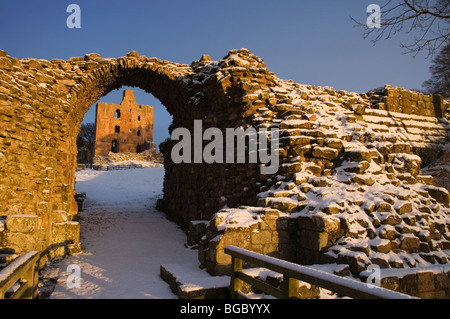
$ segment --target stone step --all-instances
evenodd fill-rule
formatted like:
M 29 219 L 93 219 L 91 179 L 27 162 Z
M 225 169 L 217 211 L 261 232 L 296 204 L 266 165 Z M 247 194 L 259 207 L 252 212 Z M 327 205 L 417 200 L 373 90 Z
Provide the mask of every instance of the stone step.
M 169 284 L 172 291 L 181 299 L 226 299 L 230 298 L 230 276 L 212 276 L 205 270 L 200 269 L 197 264 L 191 263 L 193 264 L 164 264 L 160 266 L 160 277 Z

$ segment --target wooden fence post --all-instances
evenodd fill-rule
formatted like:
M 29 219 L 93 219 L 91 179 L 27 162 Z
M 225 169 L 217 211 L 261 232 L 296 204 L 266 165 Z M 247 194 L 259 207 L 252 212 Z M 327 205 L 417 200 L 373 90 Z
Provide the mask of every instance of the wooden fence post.
M 299 282 L 299 280 L 292 278 L 285 274 L 283 276 L 283 298 L 285 299 L 298 298 Z
M 238 292 L 241 290 L 242 286 L 242 282 L 239 278 L 235 277 L 237 272 L 242 272 L 242 268 L 243 260 L 239 258 L 235 257 L 232 257 L 232 264 L 233 270 L 231 276 L 231 288 L 232 298 L 237 299 L 238 297 Z

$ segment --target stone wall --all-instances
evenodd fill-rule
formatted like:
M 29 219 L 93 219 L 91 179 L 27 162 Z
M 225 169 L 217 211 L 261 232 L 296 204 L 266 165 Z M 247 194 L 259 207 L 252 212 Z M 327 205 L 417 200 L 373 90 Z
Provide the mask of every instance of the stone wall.
M 444 103 L 444 98 L 440 95 L 427 95 L 419 92 L 407 90 L 403 88 L 393 87 L 386 85 L 382 88 L 376 89 L 367 93 L 367 95 L 373 104 L 373 108 L 375 108 L 392 112 L 398 112 L 406 114 L 410 114 L 435 117 L 439 118 L 443 118 L 449 105 L 448 102 Z
M 396 269 L 384 270 L 381 274 L 380 281 L 381 287 L 415 296 L 420 298 L 429 299 L 450 299 L 450 269 L 448 265 L 444 265 L 427 267 L 418 271 L 414 269 Z M 369 273 L 363 273 L 362 280 L 366 283 Z
M 377 109 L 364 94 L 355 94 L 330 88 L 301 85 L 285 80 L 265 94 L 284 99 L 254 115 L 254 121 L 261 123 L 276 123 L 280 130 L 282 164 L 277 175 L 266 177 L 257 196 L 257 205 L 221 210 L 213 217 L 200 244 L 199 261 L 212 274 L 227 274 L 230 269 L 230 257 L 223 252 L 224 246 L 233 245 L 307 265 L 324 264 L 347 265 L 348 273 L 358 278 L 372 263 L 384 269 L 411 269 L 411 273 L 419 273 L 425 267 L 436 265 L 448 265 L 450 256 L 450 240 L 449 195 L 446 189 L 433 186 L 433 176 L 421 174 L 422 158 L 414 153 L 422 155 L 431 150 L 442 150 L 448 145 L 450 128 L 448 119 L 415 115 Z M 443 294 L 431 287 L 421 288 L 424 295 Z
M 280 166 L 277 174 L 265 175 L 260 173 L 262 163 L 193 163 L 175 164 L 171 159 L 171 150 L 177 141 L 168 140 L 160 145 L 165 161 L 164 199 L 161 205 L 170 217 L 186 227 L 191 220 L 210 220 L 200 244 L 199 259 L 212 275 L 229 271 L 230 258 L 223 253 L 223 248 L 230 244 L 304 264 L 324 263 L 345 264 L 356 278 L 372 263 L 386 269 L 409 268 L 419 270 L 425 266 L 449 264 L 450 244 L 449 192 L 433 185 L 433 177 L 421 174 L 421 167 L 428 149 L 443 150 L 449 141 L 450 124 L 446 118 L 409 114 L 407 108 L 393 109 L 388 98 L 388 110 L 382 110 L 377 93 L 359 94 L 281 80 L 268 70 L 263 61 L 245 49 L 230 51 L 221 61 L 212 61 L 207 55 L 188 66 L 141 56 L 136 51 L 117 59 L 105 59 L 96 54 L 64 60 L 15 59 L 0 50 L 0 205 L 1 215 L 0 246 L 23 251 L 30 249 L 43 250 L 49 246 L 67 243 L 71 251 L 79 251 L 79 228 L 74 191 L 76 159 L 76 140 L 84 114 L 99 98 L 124 85 L 139 87 L 159 99 L 174 118 L 168 133 L 179 127 L 187 128 L 193 136 L 195 119 L 202 119 L 202 131 L 214 126 L 224 132 L 226 128 L 279 129 L 279 152 Z M 409 99 L 401 97 L 403 107 Z
M 273 85 L 277 76 L 268 71 L 261 59 L 244 49 L 231 51 L 223 60 L 216 62 L 205 56 L 189 65 L 185 65 L 142 56 L 134 51 L 121 58 L 103 58 L 97 54 L 88 54 L 83 57 L 74 57 L 67 60 L 17 59 L 0 50 L 0 186 L 2 190 L 0 201 L 0 215 L 7 223 L 1 233 L 1 247 L 9 247 L 21 252 L 31 249 L 42 250 L 54 244 L 68 243 L 70 251 L 80 251 L 79 234 L 73 229 L 78 226 L 74 186 L 77 151 L 76 140 L 84 114 L 97 100 L 111 91 L 125 85 L 139 87 L 159 99 L 173 117 L 173 123 L 169 133 L 177 127 L 183 127 L 192 131 L 194 119 L 202 119 L 205 127 L 230 128 L 242 126 L 260 105 L 241 99 L 244 92 L 250 92 Z M 249 166 L 242 164 L 221 164 L 205 166 L 201 164 L 175 164 L 170 161 L 173 141 L 168 141 L 160 148 L 165 158 L 164 207 L 169 216 L 185 226 L 189 220 L 210 218 L 223 204 L 233 206 L 243 203 L 256 204 L 255 185 L 258 180 L 259 169 L 257 165 Z M 14 224 L 18 215 L 30 224 L 39 225 L 34 228 L 24 228 L 22 233 Z

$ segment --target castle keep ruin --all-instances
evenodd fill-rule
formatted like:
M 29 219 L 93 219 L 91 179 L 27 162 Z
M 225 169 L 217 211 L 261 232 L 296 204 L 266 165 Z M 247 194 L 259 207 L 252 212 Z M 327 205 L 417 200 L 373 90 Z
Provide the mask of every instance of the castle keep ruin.
M 109 152 L 118 153 L 139 153 L 148 149 L 153 139 L 153 107 L 144 105 L 138 105 L 135 100 L 134 93 L 132 90 L 124 90 L 123 95 L 123 99 L 120 105 L 100 102 L 96 104 L 96 120 L 95 124 L 96 130 L 96 134 L 94 156 L 106 156 Z
M 277 174 L 260 175 L 260 163 L 172 163 L 170 154 L 175 142 L 170 140 L 161 144 L 165 169 L 163 206 L 169 216 L 186 227 L 192 220 L 205 220 L 209 224 L 200 238 L 199 261 L 212 275 L 229 272 L 230 257 L 222 251 L 229 244 L 304 264 L 327 263 L 347 266 L 356 278 L 372 263 L 384 269 L 409 270 L 404 277 L 387 281 L 389 288 L 426 297 L 450 297 L 449 275 L 450 241 L 449 194 L 447 190 L 433 185 L 433 177 L 421 174 L 422 162 L 431 163 L 445 151 L 449 141 L 448 103 L 439 98 L 388 86 L 361 94 L 284 81 L 268 70 L 262 59 L 243 49 L 230 51 L 221 61 L 213 61 L 206 55 L 189 65 L 144 57 L 133 51 L 121 58 L 103 58 L 96 53 L 64 60 L 17 59 L 0 52 L 0 248 L 14 248 L 16 255 L 31 250 L 42 251 L 50 247 L 53 255 L 79 251 L 79 226 L 74 191 L 76 159 L 76 140 L 84 114 L 90 106 L 112 90 L 125 86 L 139 87 L 159 99 L 173 117 L 170 133 L 179 126 L 193 132 L 194 120 L 201 119 L 204 131 L 208 128 L 278 128 L 280 132 L 280 166 Z M 423 276 L 422 268 L 440 265 L 440 270 Z M 422 285 L 424 278 L 429 278 L 430 284 Z M 112 141 L 104 146 L 111 151 Z

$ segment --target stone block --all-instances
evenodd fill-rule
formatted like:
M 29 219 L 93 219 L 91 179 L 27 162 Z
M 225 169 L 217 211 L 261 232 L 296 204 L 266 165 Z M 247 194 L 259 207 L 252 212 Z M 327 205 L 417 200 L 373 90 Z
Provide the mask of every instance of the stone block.
M 371 160 L 371 155 L 369 151 L 356 149 L 352 149 L 350 150 L 346 150 L 344 154 L 345 157 L 352 161 L 357 162 L 365 161 L 370 162 Z
M 299 287 L 296 289 L 295 296 L 300 299 L 311 299 L 318 298 L 320 294 L 320 288 L 318 287 L 305 282 L 300 281 L 299 283 Z
M 351 182 L 361 185 L 371 186 L 375 183 L 375 179 L 374 178 L 370 176 L 360 175 L 356 175 L 351 178 Z
M 388 261 L 385 257 L 383 253 L 379 253 L 377 254 L 372 254 L 374 255 L 370 257 L 370 259 L 372 263 L 377 265 L 381 268 L 389 268 L 390 266 Z
M 251 237 L 250 242 L 251 240 L 251 244 L 267 244 L 272 243 L 272 232 L 270 231 L 253 231 L 255 232 L 251 232 Z
M 52 223 L 52 243 L 55 244 L 66 245 L 79 243 L 78 242 L 80 230 L 80 224 L 77 222 L 65 222 L 61 223 Z
M 206 252 L 206 259 L 207 263 L 211 263 L 217 265 L 230 265 L 231 263 L 231 256 L 225 253 L 224 248 L 229 244 L 223 243 L 225 242 L 221 239 L 215 242 L 210 242 Z
M 449 193 L 446 188 L 441 187 L 431 186 L 427 186 L 426 189 L 430 195 L 432 197 L 437 201 L 440 203 L 444 204 L 446 207 L 450 207 L 449 200 L 450 202 L 450 197 Z
M 280 210 L 281 211 L 287 213 L 291 213 L 297 210 L 298 202 L 289 198 L 275 198 L 271 200 L 271 208 Z
M 68 221 L 68 214 L 66 211 L 60 210 L 56 210 L 51 212 L 51 222 L 54 223 L 63 223 Z
M 33 215 L 9 215 L 6 219 L 6 227 L 9 232 L 18 233 L 32 233 L 36 232 L 39 228 L 40 224 L 40 217 Z
M 444 272 L 440 272 L 442 273 L 436 273 L 434 277 L 434 285 L 436 290 L 443 290 L 450 289 L 450 272 L 446 273 Z
M 246 227 L 229 227 L 224 230 L 224 233 L 219 242 L 218 245 L 223 248 L 229 245 L 233 245 L 244 248 L 249 248 L 251 241 L 251 234 L 250 236 L 251 230 Z
M 412 206 L 411 202 L 404 202 L 397 205 L 394 205 L 394 207 L 397 213 L 401 215 L 403 214 L 410 213 L 412 210 Z
M 344 210 L 344 208 L 338 205 L 332 204 L 326 207 L 322 208 L 322 210 L 325 214 L 330 215 L 339 214 L 343 212 Z
M 38 216 L 42 216 L 46 215 L 49 211 L 49 203 L 47 202 L 38 202 L 36 205 L 36 211 Z
M 408 143 L 402 143 L 398 142 L 400 143 L 394 143 L 393 148 L 394 153 L 407 153 L 407 154 L 411 153 L 411 145 Z
M 296 185 L 299 185 L 307 182 L 310 176 L 309 174 L 306 174 L 302 172 L 303 173 L 295 173 L 294 176 L 294 181 Z
M 410 253 L 412 253 L 419 252 L 420 248 L 420 239 L 417 237 L 411 234 L 403 234 L 400 238 L 400 249 L 404 250 Z
M 400 224 L 402 221 L 402 220 L 401 216 L 396 213 L 387 213 L 380 216 L 381 223 L 393 226 Z M 386 203 L 383 204 L 388 205 L 392 207 L 390 204 Z
M 379 231 L 379 237 L 383 239 L 394 240 L 396 236 L 396 231 L 394 227 L 390 225 L 382 225 Z
M 337 266 L 336 266 L 333 271 L 333 274 L 339 276 L 343 276 L 343 277 L 351 275 L 350 274 L 350 269 L 349 265 L 342 264 Z
M 31 250 L 37 250 L 40 248 L 36 246 L 37 242 L 36 238 L 33 234 L 8 232 L 4 235 L 5 247 L 14 247 L 15 253 L 19 255 Z
M 395 291 L 399 292 L 399 278 L 395 276 L 391 276 L 389 277 L 382 277 L 380 283 L 382 288 L 384 288 Z
M 300 246 L 304 247 L 304 248 L 316 251 L 322 251 L 328 247 L 329 245 L 328 238 L 329 240 L 328 233 L 324 232 L 313 231 L 304 229 L 303 230 L 299 230 L 299 238 L 298 242 Z
M 337 149 L 332 148 L 328 147 L 317 147 L 317 146 L 313 148 L 312 152 L 312 156 L 321 159 L 334 160 L 338 155 L 339 154 Z
M 308 145 L 301 146 L 297 145 L 292 146 L 291 150 L 294 155 L 299 156 L 304 156 L 308 154 L 310 154 L 311 149 L 311 145 L 308 144 Z
M 391 249 L 391 241 L 387 239 L 375 239 L 370 242 L 370 246 L 373 251 L 380 253 L 388 253 Z
M 435 290 L 434 277 L 434 273 L 431 271 L 418 271 L 417 274 L 418 292 L 426 292 L 433 291 Z
M 8 117 L 12 117 L 13 116 L 15 112 L 13 107 L 9 105 L 1 105 L 3 104 L 7 104 L 11 103 L 7 101 L 7 100 L 0 102 L 0 115 L 4 115 Z
M 277 241 L 278 241 L 279 244 L 287 244 L 291 243 L 293 239 L 290 233 L 286 231 L 278 231 L 277 234 L 279 236 L 274 235 L 274 237 L 278 237 Z M 272 238 L 272 240 L 273 244 L 276 240 L 273 240 Z
M 344 166 L 344 171 L 358 174 L 362 174 L 370 167 L 370 163 L 367 161 L 360 161 L 362 162 L 357 162 L 352 164 L 345 167 Z
M 393 211 L 392 205 L 386 202 L 382 202 L 377 205 L 377 212 L 386 213 Z M 390 220 L 395 218 L 396 219 L 400 219 L 399 222 L 401 222 L 401 220 L 400 216 L 393 214 L 388 216 L 387 216 L 386 220 L 390 219 Z M 390 221 L 387 221 L 387 223 L 390 223 Z
M 298 217 L 298 228 L 303 229 L 311 230 L 317 232 L 326 232 L 331 234 L 335 234 L 341 230 L 341 220 L 338 218 L 326 215 L 320 215 L 314 214 L 316 215 L 307 216 L 303 215 Z
M 206 228 L 209 221 L 200 220 L 190 221 L 187 233 L 187 241 L 188 245 L 192 245 L 199 244 L 201 239 L 205 234 L 206 232 Z
M 399 279 L 399 292 L 401 292 L 409 295 L 413 295 L 413 296 L 417 295 L 418 290 L 418 286 L 417 275 L 413 273 L 414 274 L 407 274 L 400 278 Z
M 355 276 L 358 276 L 360 272 L 361 272 L 366 269 L 369 264 L 371 264 L 370 260 L 368 258 L 365 253 L 361 252 L 346 251 L 338 254 L 337 263 L 340 264 L 345 264 L 349 265 L 351 273 Z
M 304 265 L 309 265 L 313 264 L 320 263 L 320 253 L 314 250 L 312 250 L 302 247 L 297 247 L 297 253 L 296 255 L 297 259 L 297 263 Z
M 339 151 L 343 148 L 343 141 L 339 139 L 335 138 L 326 138 L 324 142 L 327 147 L 335 149 Z
M 13 68 L 13 64 L 11 59 L 7 57 L 0 57 L 0 69 L 7 70 L 7 71 L 11 71 Z

